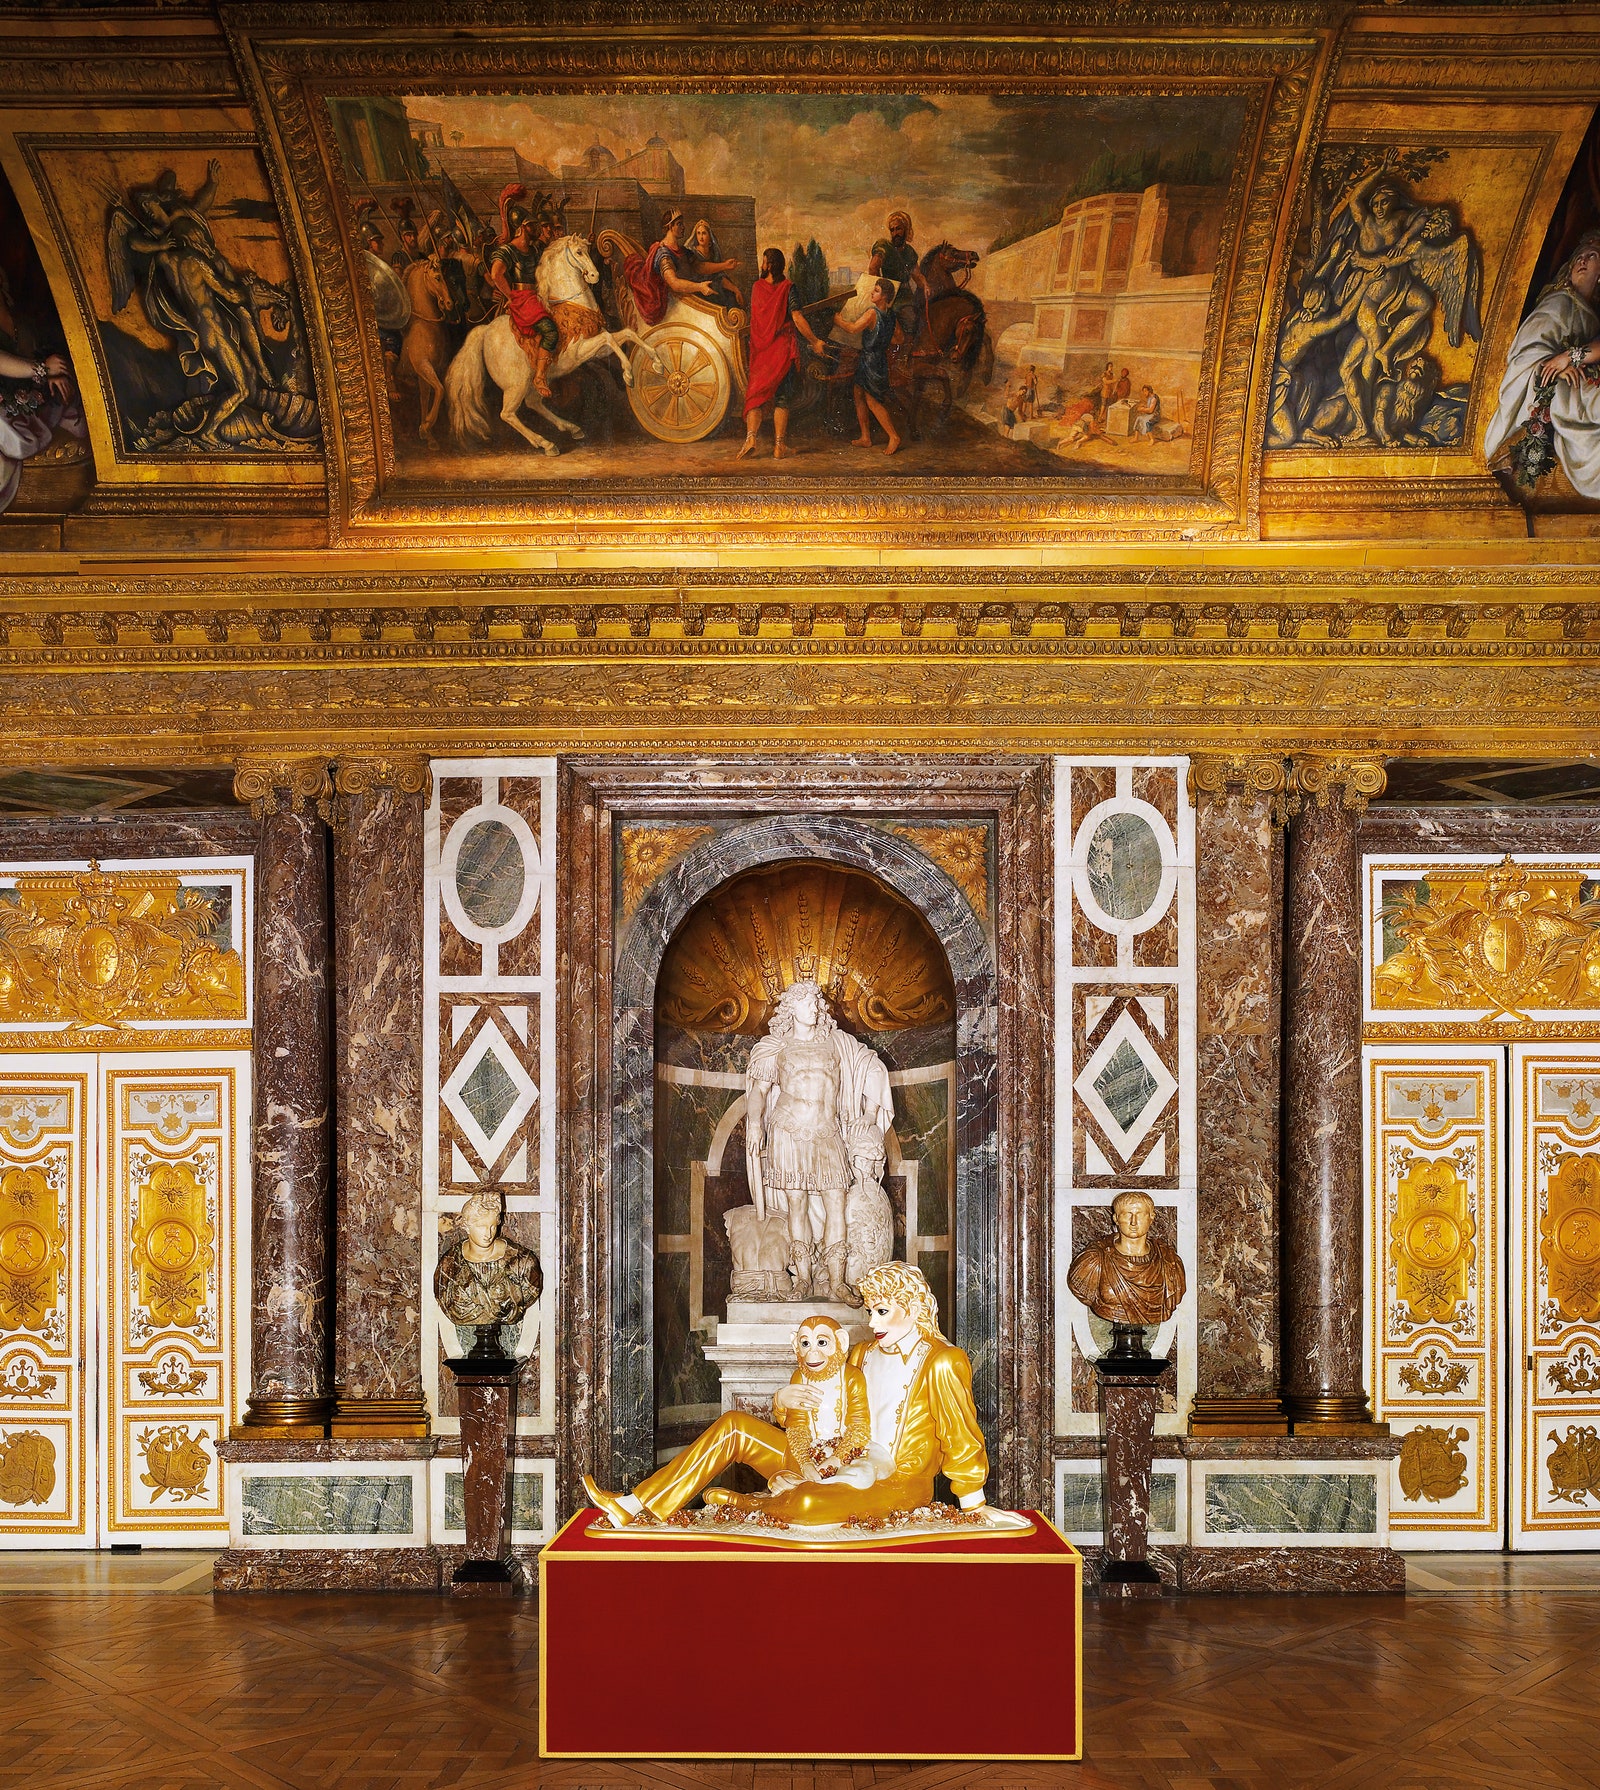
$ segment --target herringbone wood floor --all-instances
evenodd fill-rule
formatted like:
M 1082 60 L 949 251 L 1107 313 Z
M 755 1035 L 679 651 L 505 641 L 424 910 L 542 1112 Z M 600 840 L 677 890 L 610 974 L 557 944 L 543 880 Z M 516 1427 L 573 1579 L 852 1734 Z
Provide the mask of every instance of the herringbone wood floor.
M 1593 1713 L 1600 1701 L 1600 1597 L 1581 1573 L 1542 1592 L 1493 1590 L 1396 1598 L 1189 1599 L 1087 1609 L 1085 1764 L 1065 1767 L 540 1763 L 537 1753 L 537 1623 L 532 1603 L 496 1608 L 408 1596 L 209 1596 L 204 1563 L 175 1571 L 171 1557 L 70 1569 L 10 1557 L 0 1567 L 0 1782 L 90 1790 L 209 1790 L 212 1786 L 357 1790 L 503 1790 L 531 1785 L 586 1790 L 648 1785 L 653 1790 L 851 1790 L 884 1782 L 899 1790 L 1105 1790 L 1268 1790 L 1302 1784 L 1349 1790 L 1561 1790 L 1600 1783 Z M 953 1633 L 924 1640 L 945 1659 L 982 1640 Z M 716 1636 L 690 1636 L 714 1675 Z

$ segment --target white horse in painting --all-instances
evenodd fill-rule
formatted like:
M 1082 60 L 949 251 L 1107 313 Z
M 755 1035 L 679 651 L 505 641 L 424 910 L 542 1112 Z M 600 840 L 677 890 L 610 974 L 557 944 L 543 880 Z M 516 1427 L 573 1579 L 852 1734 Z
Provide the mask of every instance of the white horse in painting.
M 556 415 L 533 389 L 531 365 L 506 314 L 470 331 L 445 374 L 445 395 L 451 435 L 456 441 L 489 439 L 492 418 L 485 397 L 485 378 L 501 389 L 500 418 L 537 448 L 550 455 L 558 452 L 557 442 L 537 434 L 524 423 L 519 413 L 525 404 L 557 430 L 580 442 L 585 434 L 578 424 Z M 584 237 L 574 234 L 556 240 L 541 256 L 536 275 L 538 294 L 556 319 L 561 336 L 558 355 L 547 370 L 547 379 L 562 377 L 608 351 L 616 355 L 625 384 L 632 385 L 632 370 L 624 346 L 643 348 L 661 366 L 659 359 L 634 329 L 607 331 L 593 290 L 600 277 Z M 562 307 L 574 307 L 593 316 L 576 318 L 569 312 L 564 323 Z

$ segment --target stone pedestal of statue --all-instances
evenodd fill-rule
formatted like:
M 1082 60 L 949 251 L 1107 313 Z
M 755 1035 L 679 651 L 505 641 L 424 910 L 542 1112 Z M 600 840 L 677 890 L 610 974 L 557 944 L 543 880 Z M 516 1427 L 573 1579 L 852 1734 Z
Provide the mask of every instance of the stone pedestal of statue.
M 718 1323 L 715 1341 L 704 1348 L 705 1357 L 717 1367 L 721 1378 L 721 1410 L 768 1415 L 772 1393 L 790 1382 L 795 1368 L 794 1333 L 803 1317 L 827 1315 L 849 1330 L 852 1344 L 872 1339 L 860 1308 L 818 1300 L 767 1302 L 729 1300 L 727 1318 Z
M 1101 1573 L 1101 1596 L 1141 1597 L 1163 1595 L 1159 1575 L 1147 1556 L 1157 1383 L 1170 1361 L 1143 1353 L 1143 1334 L 1123 1325 L 1114 1325 L 1114 1350 L 1094 1363 L 1102 1388 L 1105 1440 L 1103 1501 L 1104 1549 Z
M 445 1361 L 455 1380 L 459 1403 L 465 1505 L 466 1557 L 451 1577 L 449 1592 L 457 1596 L 511 1596 L 526 1588 L 526 1577 L 521 1566 L 509 1552 L 507 1513 L 512 1394 L 519 1363 L 499 1353 L 474 1353 Z

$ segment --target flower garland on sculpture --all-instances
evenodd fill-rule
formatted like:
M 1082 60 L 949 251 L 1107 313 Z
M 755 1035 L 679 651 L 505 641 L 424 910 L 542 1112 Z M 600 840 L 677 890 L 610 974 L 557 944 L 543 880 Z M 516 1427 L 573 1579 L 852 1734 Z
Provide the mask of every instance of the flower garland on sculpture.
M 1554 425 L 1551 420 L 1551 402 L 1562 375 L 1557 373 L 1544 380 L 1537 381 L 1523 437 L 1511 448 L 1510 461 L 1517 483 L 1530 490 L 1557 465 Z M 1571 367 L 1576 370 L 1580 379 L 1590 384 L 1600 384 L 1600 362 L 1579 359 L 1588 343 L 1576 339 L 1563 347 Z

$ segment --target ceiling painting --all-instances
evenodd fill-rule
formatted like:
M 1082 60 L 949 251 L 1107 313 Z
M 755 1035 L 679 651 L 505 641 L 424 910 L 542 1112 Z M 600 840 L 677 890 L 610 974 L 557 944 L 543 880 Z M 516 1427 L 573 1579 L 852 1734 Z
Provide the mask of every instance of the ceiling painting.
M 1148 98 L 931 93 L 562 95 L 330 98 L 344 193 L 369 285 L 397 475 L 421 482 L 468 478 L 499 487 L 615 481 L 825 484 L 866 491 L 891 481 L 952 477 L 1105 484 L 1196 475 L 1207 431 L 1206 331 L 1220 249 L 1231 238 L 1240 133 L 1250 108 L 1241 96 Z M 749 419 L 777 408 L 785 413 L 783 453 L 770 427 L 751 436 Z
M 60 318 L 41 263 L 9 184 L 0 173 L 0 511 L 8 510 L 18 495 L 24 466 L 77 469 L 87 459 L 86 426 Z
M 307 345 L 274 200 L 254 142 L 232 136 L 97 134 L 77 138 L 25 137 L 22 144 L 71 280 L 106 402 L 110 452 L 119 460 L 149 464 L 177 458 L 320 459 L 320 428 Z
M 1304 152 L 1329 59 L 1330 34 L 1298 23 L 1186 46 L 1108 30 L 1085 42 L 975 35 L 947 43 L 889 33 L 870 52 L 842 36 L 804 73 L 776 39 L 630 38 L 628 25 L 559 46 L 515 30 L 449 54 L 396 29 L 356 42 L 337 8 L 319 32 L 266 7 L 241 15 L 240 40 L 279 142 L 339 413 L 340 538 L 398 543 L 460 523 L 480 539 L 542 533 L 621 543 L 681 522 L 699 538 L 880 540 L 938 526 L 969 538 L 1017 529 L 1052 538 L 1063 528 L 1248 531 L 1254 478 L 1247 408 L 1277 224 Z
M 618 551 L 1071 549 L 1081 542 L 1223 543 L 1416 533 L 1470 538 L 1584 531 L 1600 491 L 1600 374 L 1560 358 L 1600 333 L 1600 254 L 1573 256 L 1600 216 L 1594 96 L 1600 21 L 1573 12 L 1522 31 L 1497 8 L 1342 15 L 1288 5 L 1196 24 L 1194 14 L 996 11 L 919 22 L 816 4 L 802 36 L 772 34 L 755 11 L 712 27 L 593 0 L 561 40 L 514 10 L 481 33 L 439 31 L 417 11 L 265 2 L 171 21 L 126 15 L 115 55 L 64 52 L 0 105 L 0 161 L 21 227 L 6 232 L 0 354 L 44 356 L 0 371 L 0 502 L 11 539 L 54 503 L 60 541 L 167 543 L 352 548 L 605 548 Z

